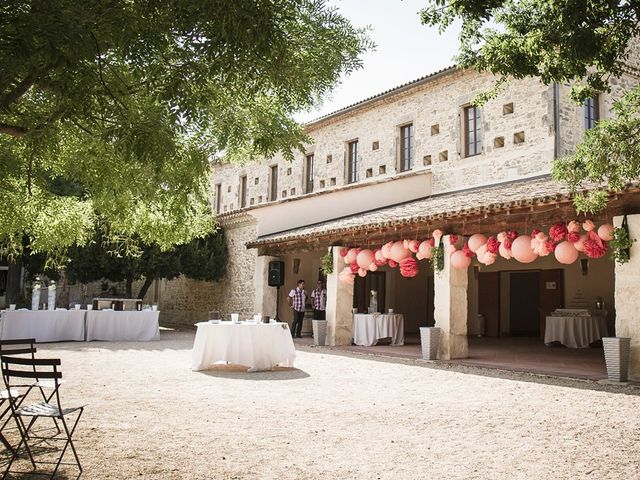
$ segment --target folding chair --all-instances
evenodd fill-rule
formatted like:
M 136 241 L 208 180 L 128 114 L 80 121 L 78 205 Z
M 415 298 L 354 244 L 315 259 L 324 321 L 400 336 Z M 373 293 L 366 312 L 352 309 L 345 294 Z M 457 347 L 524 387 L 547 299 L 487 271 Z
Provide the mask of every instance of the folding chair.
M 81 474 L 82 468 L 72 438 L 83 412 L 84 406 L 68 408 L 62 408 L 59 389 L 62 372 L 58 370 L 61 363 L 60 359 L 40 359 L 11 357 L 2 355 L 0 359 L 2 367 L 2 374 L 6 388 L 9 392 L 26 379 L 45 379 L 53 381 L 54 387 L 50 400 L 55 397 L 55 401 L 44 401 L 33 404 L 24 405 L 24 401 L 18 401 L 9 395 L 9 400 L 12 416 L 20 433 L 21 439 L 19 444 L 14 450 L 10 461 L 5 472 L 6 477 L 23 444 L 30 460 L 35 470 L 37 463 L 56 463 L 50 478 L 54 478 L 60 465 L 77 465 Z M 64 445 L 56 462 L 35 461 L 30 444 L 33 440 L 50 441 L 65 441 Z M 47 437 L 31 434 L 30 431 L 35 422 L 41 417 L 57 419 L 62 425 L 63 431 Z M 64 455 L 69 446 L 75 458 L 75 463 L 63 463 Z M 70 428 L 67 422 L 67 417 L 77 412 L 76 417 Z M 26 417 L 30 419 L 28 425 L 24 422 Z M 61 432 L 65 436 L 60 436 Z
M 0 390 L 0 423 L 8 413 L 12 410 L 10 405 L 4 406 L 5 403 L 8 403 L 10 396 L 16 397 L 20 397 L 19 391 L 15 390 L 7 391 L 9 390 Z M 0 428 L 0 442 L 9 452 L 14 453 L 14 449 L 2 432 L 2 431 L 10 419 L 10 418 L 3 422 Z
M 25 355 L 35 360 L 35 354 L 37 350 L 35 346 L 36 342 L 35 338 L 25 338 L 23 339 L 0 340 L 0 355 L 10 356 L 12 357 Z M 53 392 L 47 395 L 44 389 L 53 389 L 55 383 L 50 380 L 36 379 L 36 381 L 19 386 L 27 388 L 27 391 L 22 395 L 23 399 L 29 393 L 32 388 L 36 388 L 40 391 L 43 401 L 49 402 L 52 397 Z M 10 419 L 6 419 L 0 426 L 0 433 L 10 420 Z M 61 432 L 55 417 L 53 420 L 59 434 Z

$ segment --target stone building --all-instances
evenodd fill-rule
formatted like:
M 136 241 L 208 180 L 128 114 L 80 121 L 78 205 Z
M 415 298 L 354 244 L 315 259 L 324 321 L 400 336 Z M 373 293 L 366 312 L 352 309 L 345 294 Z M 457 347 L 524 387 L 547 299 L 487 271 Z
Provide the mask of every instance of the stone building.
M 632 247 L 631 263 L 619 268 L 608 258 L 582 260 L 570 265 L 561 265 L 550 255 L 527 265 L 499 258 L 491 267 L 476 263 L 466 271 L 453 270 L 446 254 L 443 271 L 435 275 L 424 261 L 416 278 L 403 278 L 397 270 L 386 266 L 351 285 L 337 280 L 337 274 L 344 266 L 338 246 L 378 248 L 390 240 L 425 239 L 436 229 L 463 236 L 479 233 L 494 235 L 506 229 L 529 233 L 533 228 L 548 229 L 556 222 L 579 219 L 568 191 L 550 179 L 553 160 L 570 152 L 597 120 L 610 117 L 612 102 L 639 81 L 636 69 L 612 81 L 612 90 L 577 106 L 569 98 L 570 85 L 545 85 L 535 78 L 511 81 L 496 98 L 479 108 L 470 104 L 476 94 L 491 87 L 496 79 L 490 75 L 451 67 L 364 100 L 306 124 L 306 133 L 314 140 L 290 162 L 279 156 L 244 165 L 215 164 L 212 184 L 215 206 L 229 244 L 230 260 L 227 277 L 209 292 L 209 303 L 222 312 L 239 311 L 244 317 L 260 312 L 292 321 L 285 296 L 300 277 L 312 286 L 320 276 L 320 259 L 332 248 L 335 271 L 326 278 L 329 298 L 327 310 L 329 343 L 351 344 L 351 308 L 366 308 L 368 300 L 363 293 L 373 288 L 381 291 L 382 308 L 393 307 L 405 315 L 405 332 L 417 332 L 420 326 L 440 325 L 444 333 L 439 356 L 444 359 L 467 356 L 467 334 L 484 333 L 491 336 L 526 334 L 543 335 L 545 314 L 557 307 L 583 302 L 604 304 L 610 333 L 633 337 L 632 372 L 640 379 L 640 321 L 632 314 L 635 305 L 627 293 L 640 283 L 639 247 Z M 593 219 L 598 225 L 627 213 L 631 234 L 640 238 L 639 189 L 631 184 L 625 191 L 612 193 L 608 209 Z M 280 290 L 267 286 L 268 266 L 271 260 L 283 260 L 285 283 Z M 478 324 L 478 313 L 483 314 L 487 325 Z

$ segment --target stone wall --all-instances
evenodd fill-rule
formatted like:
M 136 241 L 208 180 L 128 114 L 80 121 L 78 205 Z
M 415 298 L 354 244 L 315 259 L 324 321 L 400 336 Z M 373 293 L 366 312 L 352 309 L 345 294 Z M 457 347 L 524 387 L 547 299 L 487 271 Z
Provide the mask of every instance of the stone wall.
M 550 172 L 554 152 L 553 109 L 553 89 L 540 83 L 537 79 L 513 80 L 497 97 L 482 107 L 483 149 L 481 154 L 465 159 L 463 153 L 462 110 L 478 93 L 491 87 L 496 78 L 470 70 L 460 71 L 456 70 L 392 95 L 371 102 L 351 111 L 307 124 L 307 133 L 315 140 L 290 163 L 278 155 L 262 162 L 243 165 L 215 164 L 211 184 L 221 186 L 221 213 L 237 210 L 240 203 L 239 194 L 240 176 L 247 175 L 247 207 L 265 204 L 268 199 L 271 166 L 278 166 L 278 201 L 304 194 L 305 155 L 314 154 L 314 191 L 327 190 L 345 185 L 345 162 L 348 141 L 358 140 L 358 183 L 393 176 L 398 173 L 400 127 L 411 122 L 414 126 L 414 170 L 429 169 L 434 173 L 433 193 L 487 184 Z M 525 136 L 520 144 L 514 139 L 518 132 Z

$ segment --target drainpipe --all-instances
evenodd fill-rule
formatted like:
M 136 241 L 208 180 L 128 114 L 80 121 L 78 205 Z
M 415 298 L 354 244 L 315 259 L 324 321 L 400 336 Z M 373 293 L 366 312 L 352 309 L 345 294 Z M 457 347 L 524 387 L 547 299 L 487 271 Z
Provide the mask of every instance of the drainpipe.
M 560 99 L 559 84 L 554 82 L 553 87 L 553 97 L 554 119 L 554 160 L 558 158 L 560 151 Z

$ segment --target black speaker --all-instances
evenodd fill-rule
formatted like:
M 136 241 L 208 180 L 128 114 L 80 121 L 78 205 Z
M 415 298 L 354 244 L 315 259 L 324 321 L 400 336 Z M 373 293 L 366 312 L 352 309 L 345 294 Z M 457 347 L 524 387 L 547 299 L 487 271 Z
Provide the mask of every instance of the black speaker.
M 268 285 L 278 287 L 284 285 L 284 261 L 270 261 L 268 268 Z

